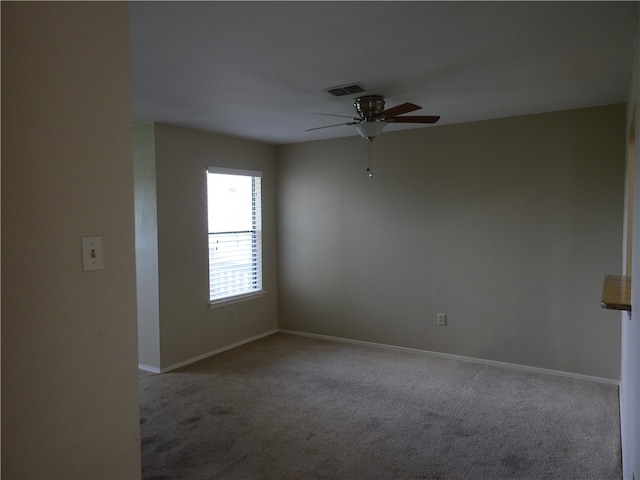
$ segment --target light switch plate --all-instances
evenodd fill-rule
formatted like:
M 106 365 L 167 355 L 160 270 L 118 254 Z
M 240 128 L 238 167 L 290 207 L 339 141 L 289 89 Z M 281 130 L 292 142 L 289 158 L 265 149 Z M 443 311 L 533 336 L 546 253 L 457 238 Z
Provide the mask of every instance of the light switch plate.
M 102 236 L 86 236 L 82 238 L 82 247 L 83 271 L 91 271 L 103 269 L 103 259 Z

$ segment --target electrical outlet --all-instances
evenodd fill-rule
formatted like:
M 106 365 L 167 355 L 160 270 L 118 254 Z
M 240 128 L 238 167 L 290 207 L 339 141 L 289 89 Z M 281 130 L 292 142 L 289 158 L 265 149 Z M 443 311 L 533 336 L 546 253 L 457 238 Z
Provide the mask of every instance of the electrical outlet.
M 229 318 L 232 319 L 234 318 L 235 314 L 235 312 L 233 308 L 229 308 Z
M 440 326 L 446 326 L 447 322 L 446 315 L 445 313 L 438 313 L 437 316 L 437 324 Z

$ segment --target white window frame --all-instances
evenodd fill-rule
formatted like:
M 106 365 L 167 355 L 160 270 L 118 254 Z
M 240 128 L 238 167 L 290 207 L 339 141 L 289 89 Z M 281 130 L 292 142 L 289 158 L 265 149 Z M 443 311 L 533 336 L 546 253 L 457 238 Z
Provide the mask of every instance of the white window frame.
M 209 304 L 210 308 L 236 303 L 263 296 L 265 292 L 262 286 L 263 277 L 262 240 L 262 172 L 260 171 L 210 166 L 207 169 L 207 212 L 210 205 L 210 201 L 208 188 L 209 174 L 218 174 L 251 177 L 253 181 L 253 205 L 252 216 L 253 224 L 250 230 L 226 232 L 209 232 L 209 222 L 207 222 L 209 281 Z M 213 238 L 220 238 L 227 242 L 231 240 L 242 247 L 240 252 L 243 256 L 250 255 L 251 267 L 247 268 L 247 262 L 232 268 L 224 268 L 215 264 L 216 260 L 224 261 L 224 258 L 215 258 L 213 243 Z M 223 280 L 223 274 L 227 278 L 244 278 L 241 280 Z M 244 283 L 245 287 L 233 286 Z M 227 289 L 226 294 L 219 291 Z M 255 184 L 256 178 L 259 182 Z M 246 242 L 248 237 L 250 243 Z

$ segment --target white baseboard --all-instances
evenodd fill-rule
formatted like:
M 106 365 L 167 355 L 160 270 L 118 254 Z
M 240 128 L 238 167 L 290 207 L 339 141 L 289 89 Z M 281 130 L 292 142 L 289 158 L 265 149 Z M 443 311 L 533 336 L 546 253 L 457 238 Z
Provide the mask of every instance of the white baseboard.
M 616 380 L 605 378 L 547 369 L 503 362 L 496 361 L 443 353 L 406 347 L 356 340 L 344 338 L 282 329 L 278 329 L 277 332 L 287 334 L 321 339 L 345 343 L 368 346 L 415 353 L 419 353 L 437 357 L 506 368 L 523 371 L 570 378 L 604 384 L 619 386 L 620 382 Z
M 186 360 L 160 369 L 139 364 L 138 368 L 154 373 L 165 373 L 199 361 L 209 357 L 240 346 L 274 334 L 278 332 L 278 330 L 272 330 L 262 334 L 242 340 L 215 350 L 210 351 L 192 358 Z
M 161 372 L 159 368 L 150 366 L 143 364 L 138 364 L 138 369 L 152 373 L 159 373 Z

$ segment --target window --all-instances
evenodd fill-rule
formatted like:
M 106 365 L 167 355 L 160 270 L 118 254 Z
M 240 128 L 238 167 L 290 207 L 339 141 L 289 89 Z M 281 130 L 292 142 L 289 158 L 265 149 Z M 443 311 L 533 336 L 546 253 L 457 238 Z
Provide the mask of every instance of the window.
M 210 304 L 226 303 L 231 300 L 236 301 L 241 297 L 248 297 L 263 293 L 262 288 L 262 240 L 261 217 L 261 172 L 213 167 L 209 167 L 207 175 L 209 267 Z

